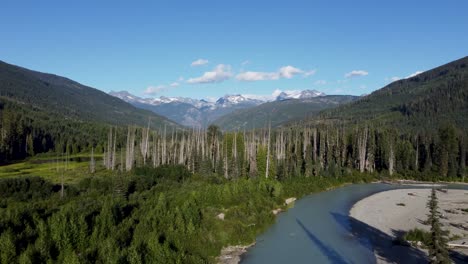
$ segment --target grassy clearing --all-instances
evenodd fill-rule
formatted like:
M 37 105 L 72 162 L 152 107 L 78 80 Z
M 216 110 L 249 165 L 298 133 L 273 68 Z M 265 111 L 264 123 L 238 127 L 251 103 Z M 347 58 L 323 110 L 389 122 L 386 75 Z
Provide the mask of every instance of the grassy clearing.
M 76 183 L 81 179 L 87 176 L 90 176 L 89 171 L 89 164 L 90 154 L 79 154 L 70 156 L 70 160 L 67 165 L 62 161 L 57 162 L 56 157 L 50 154 L 42 154 L 21 162 L 2 166 L 0 166 L 0 178 L 7 178 L 27 176 L 40 176 L 54 183 L 60 183 L 63 175 L 64 183 Z M 103 169 L 99 161 L 102 155 L 95 155 L 97 160 L 96 163 L 98 174 L 108 174 Z

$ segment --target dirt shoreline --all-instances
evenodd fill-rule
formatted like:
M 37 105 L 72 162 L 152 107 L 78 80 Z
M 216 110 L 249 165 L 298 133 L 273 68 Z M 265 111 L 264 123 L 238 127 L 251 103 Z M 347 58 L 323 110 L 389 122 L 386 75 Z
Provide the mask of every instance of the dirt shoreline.
M 241 256 L 247 252 L 247 249 L 255 245 L 255 243 L 251 243 L 253 244 L 242 246 L 244 245 L 229 246 L 222 249 L 219 257 L 217 257 L 217 263 L 222 264 L 238 264 L 241 260 Z
M 413 228 L 419 228 L 425 230 L 429 230 L 429 226 L 423 223 L 427 218 L 428 210 L 426 206 L 431 189 L 398 189 L 381 192 L 362 199 L 355 204 L 350 211 L 350 217 L 376 229 L 395 239 L 399 235 Z M 450 189 L 445 192 L 438 191 L 437 195 L 439 202 L 439 211 L 442 215 L 441 223 L 444 230 L 449 230 L 451 236 L 455 235 L 461 237 L 456 241 L 459 243 L 468 243 L 468 212 L 463 210 L 468 210 L 468 190 L 458 190 Z M 387 254 L 400 254 L 403 260 L 408 251 L 413 249 L 390 245 L 388 252 L 380 252 L 381 254 L 375 252 L 378 263 L 388 263 L 384 255 Z M 468 254 L 465 249 L 456 249 L 463 254 Z M 417 249 L 422 252 L 426 255 L 425 250 Z
M 217 263 L 222 264 L 236 264 L 240 263 L 243 254 L 247 252 L 249 248 L 254 246 L 255 242 L 251 243 L 253 244 L 245 245 L 227 246 L 221 250 L 221 254 L 216 258 Z M 394 180 L 390 181 L 376 181 L 371 183 L 380 183 L 398 185 L 410 185 L 414 184 L 418 186 L 422 186 L 421 184 L 433 186 L 433 183 L 421 181 L 407 180 Z M 457 184 L 468 185 L 468 183 L 460 182 L 437 182 L 436 185 Z M 353 183 L 345 183 L 338 186 L 328 188 L 320 192 L 330 191 L 334 189 L 344 187 Z M 276 216 L 283 212 L 284 212 L 288 209 L 278 208 L 276 209 L 272 209 L 272 213 Z M 362 200 L 367 198 L 367 197 Z

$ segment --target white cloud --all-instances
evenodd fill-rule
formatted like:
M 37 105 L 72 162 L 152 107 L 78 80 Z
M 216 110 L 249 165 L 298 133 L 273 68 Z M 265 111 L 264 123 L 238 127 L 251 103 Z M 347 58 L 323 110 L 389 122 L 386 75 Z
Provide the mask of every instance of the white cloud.
M 368 74 L 368 72 L 363 70 L 354 70 L 350 72 L 345 74 L 345 78 L 348 78 L 360 76 L 367 76 Z
M 272 94 L 272 96 L 276 98 L 278 96 L 282 93 L 282 90 L 278 89 L 275 89 Z
M 387 82 L 394 82 L 402 79 L 401 77 L 395 76 L 393 77 L 386 77 L 384 80 Z
M 316 85 L 323 85 L 327 84 L 327 81 L 325 80 L 318 80 L 313 83 Z
M 174 82 L 168 85 L 149 86 L 147 87 L 143 93 L 149 95 L 155 95 L 166 91 L 172 88 L 175 88 L 181 85 L 180 84 L 179 82 Z
M 206 83 L 218 83 L 227 80 L 232 77 L 231 67 L 228 65 L 220 64 L 215 67 L 213 71 L 207 72 L 205 72 L 202 76 L 194 78 L 187 79 L 187 83 L 191 84 Z
M 248 60 L 246 60 L 242 62 L 241 65 L 242 66 L 244 66 L 250 64 L 250 61 Z
M 304 72 L 304 77 L 308 77 L 314 75 L 315 75 L 316 71 L 317 70 L 312 70 Z
M 424 72 L 425 71 L 417 71 L 403 78 L 396 76 L 388 78 L 385 78 L 385 81 L 394 82 L 402 79 L 406 79 L 414 77 Z
M 406 77 L 406 79 L 414 77 L 424 72 L 425 71 L 417 71 L 413 73 Z
M 177 81 L 180 82 L 184 81 L 184 77 L 180 76 Z
M 281 78 L 291 79 L 296 75 L 300 74 L 304 74 L 305 77 L 315 74 L 316 70 L 306 71 L 302 70 L 298 68 L 289 65 L 287 66 L 281 67 L 278 71 L 274 72 L 260 72 L 250 71 L 239 73 L 236 77 L 237 80 L 242 81 L 254 81 L 273 80 L 277 80 Z
M 293 77 L 295 75 L 305 72 L 300 69 L 287 65 L 289 66 L 287 66 L 280 68 L 279 73 L 281 77 L 289 79 Z
M 147 87 L 147 88 L 144 92 L 144 94 L 150 95 L 154 95 L 164 91 L 168 88 L 167 87 L 163 85 L 158 85 L 160 86 L 151 86 Z
M 200 59 L 193 61 L 191 64 L 192 67 L 200 66 L 208 64 L 209 61 L 205 59 Z
M 259 72 L 247 71 L 249 72 L 244 72 L 237 75 L 236 78 L 237 80 L 242 81 L 254 81 L 271 80 L 275 80 L 279 79 L 280 75 L 278 73 L 274 72 Z

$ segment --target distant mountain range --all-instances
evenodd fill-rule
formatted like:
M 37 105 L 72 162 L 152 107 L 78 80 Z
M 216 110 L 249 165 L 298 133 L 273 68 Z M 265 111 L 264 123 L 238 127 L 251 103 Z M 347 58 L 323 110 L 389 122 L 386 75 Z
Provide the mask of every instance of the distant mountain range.
M 205 126 L 209 124 L 215 124 L 224 130 L 237 130 L 264 127 L 270 122 L 273 127 L 296 121 L 307 122 L 311 124 L 344 123 L 358 124 L 365 123 L 395 127 L 406 129 L 426 131 L 435 129 L 446 123 L 452 123 L 463 129 L 468 129 L 468 56 L 408 78 L 395 81 L 380 89 L 368 95 L 364 95 L 359 97 L 338 95 L 334 96 L 328 96 L 318 91 L 312 90 L 281 92 L 275 93 L 275 97 L 268 100 L 259 100 L 257 96 L 239 95 L 227 95 L 213 102 L 183 98 L 172 98 L 142 99 L 126 93 L 111 93 L 114 95 L 138 107 L 147 109 L 187 126 Z
M 166 97 L 162 96 L 158 98 L 143 98 L 133 95 L 126 91 L 115 92 L 111 91 L 109 94 L 125 101 L 137 107 L 149 110 L 166 117 L 182 125 L 193 127 L 205 127 L 219 118 L 238 110 L 247 109 L 261 105 L 270 101 L 283 101 L 293 99 L 309 99 L 326 95 L 324 93 L 314 90 L 305 90 L 303 91 L 284 91 L 279 93 L 276 97 L 271 100 L 262 100 L 246 95 L 226 95 L 214 101 L 201 100 L 183 97 Z
M 273 128 L 288 122 L 300 121 L 312 116 L 317 115 L 320 111 L 336 107 L 339 105 L 351 102 L 357 100 L 359 96 L 343 95 L 324 95 L 315 97 L 277 100 L 246 109 L 237 110 L 223 116 L 213 121 L 213 124 L 217 125 L 223 130 L 246 130 L 265 127 L 270 123 Z
M 112 96 L 96 89 L 86 86 L 64 77 L 30 70 L 0 61 L 0 129 L 1 133 L 0 148 L 0 163 L 7 161 L 20 160 L 35 153 L 54 151 L 69 151 L 76 153 L 93 147 L 102 152 L 104 146 L 98 142 L 105 142 L 110 125 L 120 137 L 124 136 L 129 125 L 146 126 L 151 119 L 152 129 L 170 128 L 182 128 L 177 123 L 195 127 L 217 124 L 222 130 L 246 130 L 266 126 L 270 123 L 274 127 L 290 124 L 296 122 L 303 125 L 335 127 L 345 126 L 351 129 L 357 126 L 386 127 L 402 132 L 407 131 L 421 135 L 433 133 L 444 127 L 453 126 L 465 133 L 468 129 L 468 56 L 460 59 L 411 77 L 393 82 L 388 85 L 366 96 L 326 95 L 315 90 L 275 92 L 272 98 L 261 100 L 256 95 L 226 95 L 214 101 L 177 97 L 141 98 L 125 92 L 112 92 Z
M 322 92 L 315 90 L 304 90 L 302 91 L 286 91 L 282 92 L 276 97 L 276 101 L 279 101 L 291 99 L 308 99 L 323 96 L 327 95 L 326 94 Z

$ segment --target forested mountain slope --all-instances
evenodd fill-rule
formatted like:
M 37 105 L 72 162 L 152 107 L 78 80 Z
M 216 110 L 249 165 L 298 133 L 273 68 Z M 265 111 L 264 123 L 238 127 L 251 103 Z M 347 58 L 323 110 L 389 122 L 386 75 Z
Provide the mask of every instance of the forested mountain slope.
M 452 123 L 464 130 L 468 129 L 468 56 L 422 73 L 414 77 L 394 82 L 377 91 L 354 102 L 324 111 L 319 115 L 310 119 L 310 123 L 330 123 L 343 122 L 360 123 L 364 121 L 371 121 L 376 124 L 393 126 L 397 128 L 424 131 L 437 129 L 442 123 Z
M 0 164 L 17 160 L 39 153 L 51 151 L 75 153 L 95 147 L 98 151 L 102 151 L 102 144 L 109 126 L 118 126 L 119 136 L 124 136 L 123 128 L 129 125 L 147 126 L 149 119 L 153 128 L 159 128 L 166 127 L 171 128 L 180 127 L 176 123 L 146 110 L 139 109 L 119 99 L 93 88 L 88 87 L 63 77 L 33 71 L 5 63 L 0 61 Z
M 101 91 L 78 83 L 69 79 L 55 75 L 38 72 L 16 66 L 0 61 L 0 99 L 7 100 L 41 111 L 62 114 L 65 118 L 74 120 L 103 122 L 111 124 L 120 125 L 136 124 L 137 125 L 146 125 L 149 117 L 154 124 L 163 125 L 173 125 L 175 124 L 165 118 L 148 111 L 137 108 L 119 99 L 109 95 Z
M 240 110 L 234 112 L 217 119 L 212 123 L 224 130 L 238 130 L 258 128 L 268 126 L 268 122 L 271 122 L 271 126 L 275 127 L 286 122 L 300 120 L 312 116 L 325 109 L 337 107 L 338 105 L 354 101 L 360 97 L 355 96 L 345 95 L 330 95 L 328 96 L 322 96 L 304 99 L 291 99 L 280 101 L 268 102 L 252 108 Z

